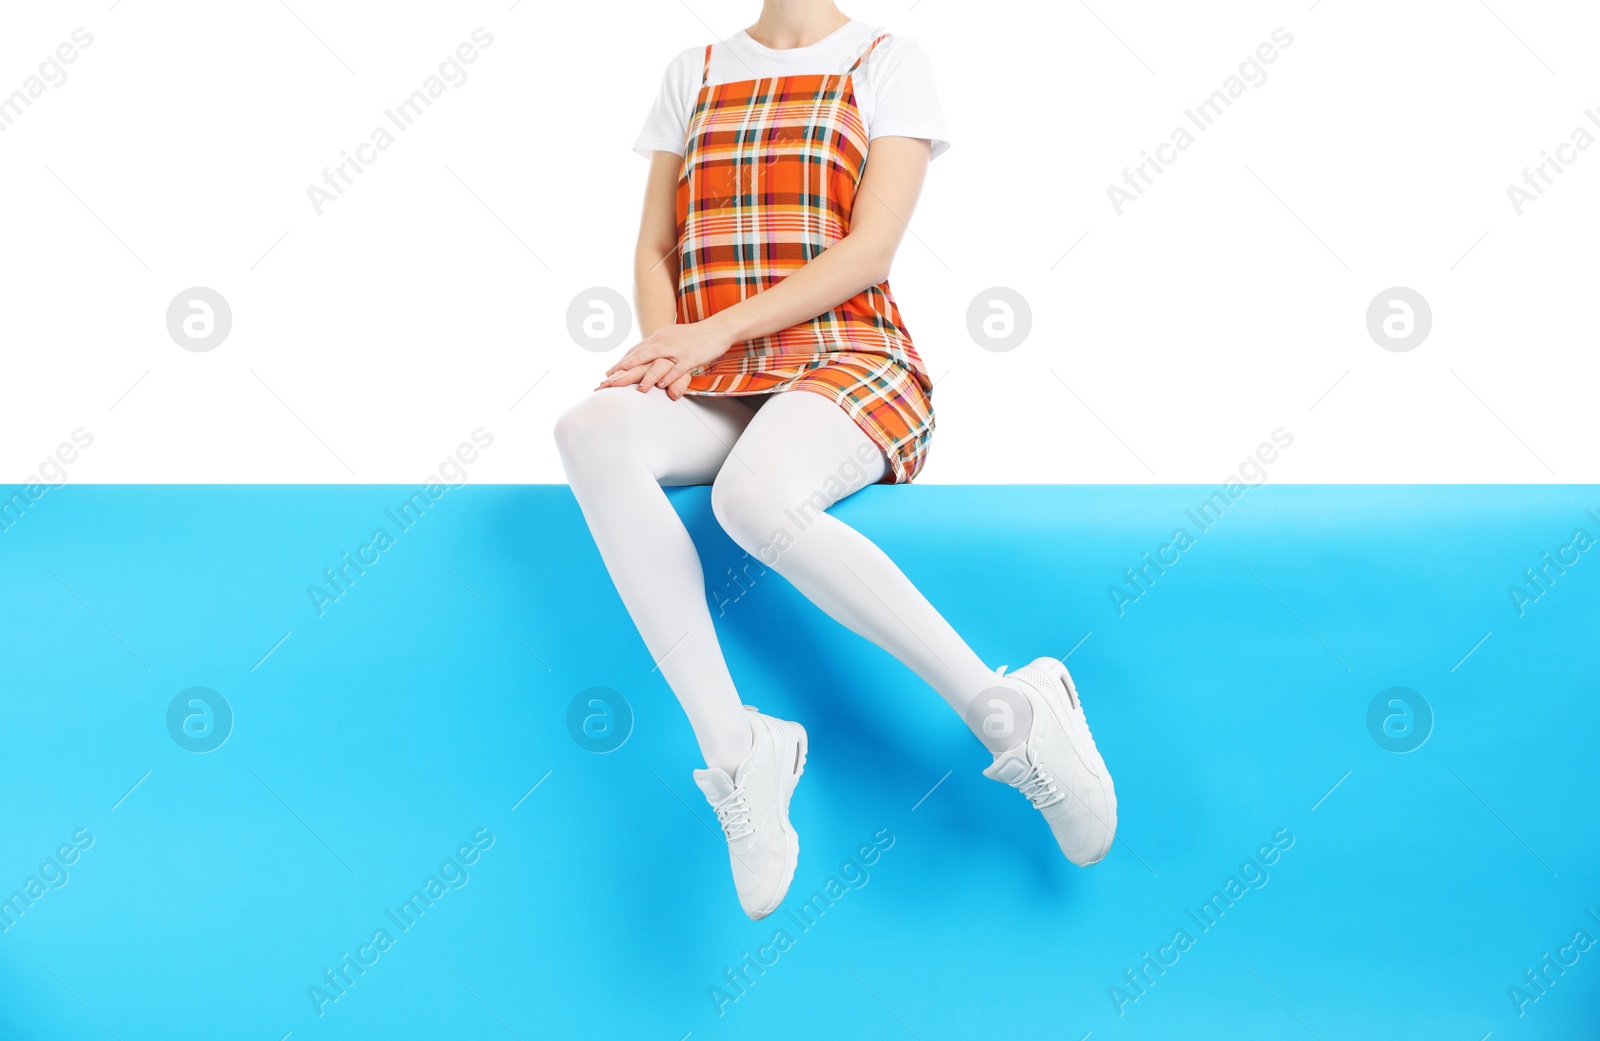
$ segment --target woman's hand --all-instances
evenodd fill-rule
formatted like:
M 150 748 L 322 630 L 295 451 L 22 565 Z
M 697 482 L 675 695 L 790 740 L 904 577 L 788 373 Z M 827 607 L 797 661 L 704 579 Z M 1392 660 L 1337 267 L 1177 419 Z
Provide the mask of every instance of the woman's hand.
M 606 372 L 606 378 L 595 389 L 634 384 L 641 393 L 660 386 L 674 400 L 680 398 L 688 384 L 690 372 L 723 356 L 734 342 L 719 323 L 709 319 L 697 322 L 664 326 L 632 348 Z

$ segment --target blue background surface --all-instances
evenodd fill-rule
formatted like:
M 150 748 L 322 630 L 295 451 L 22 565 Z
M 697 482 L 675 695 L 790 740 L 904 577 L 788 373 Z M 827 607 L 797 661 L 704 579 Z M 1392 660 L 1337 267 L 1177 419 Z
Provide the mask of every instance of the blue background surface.
M 1066 653 L 1120 796 L 1119 842 L 1100 866 L 1074 868 L 1021 796 L 979 774 L 990 758 L 936 695 L 885 653 L 834 624 L 772 571 L 739 588 L 723 582 L 744 555 L 716 528 L 703 487 L 672 491 L 726 607 L 718 628 L 746 702 L 808 726 L 811 756 L 792 808 L 802 856 L 785 909 L 759 923 L 739 913 L 716 820 L 689 777 L 698 760 L 689 728 L 634 631 L 565 486 L 452 488 L 319 618 L 305 590 L 378 528 L 412 489 L 380 486 L 66 487 L 52 490 L 0 536 L 4 721 L 0 726 L 0 897 L 17 889 L 79 827 L 95 842 L 0 938 L 0 1038 L 659 1038 L 977 1037 L 1104 1038 L 1592 1038 L 1600 1021 L 1600 945 L 1587 951 L 1519 1016 L 1507 989 L 1582 929 L 1600 939 L 1600 829 L 1596 829 L 1600 548 L 1586 552 L 1519 618 L 1506 589 L 1581 528 L 1600 536 L 1600 490 L 1592 487 L 1253 487 L 1203 534 L 1183 514 L 1212 491 L 1201 487 L 870 487 L 835 508 L 888 551 L 992 666 Z M 219 691 L 235 716 L 226 743 L 205 755 L 184 750 L 168 732 L 168 703 L 194 685 Z M 1392 686 L 1419 692 L 1435 717 L 1426 743 L 1405 755 L 1383 749 L 1368 730 L 1368 704 Z M 626 743 L 605 755 L 585 750 L 568 727 L 568 704 L 590 687 L 610 688 L 635 717 Z M 408 932 L 386 917 L 482 827 L 495 842 Z M 1188 917 L 1280 828 L 1295 841 L 1208 931 Z M 1106 590 L 1182 524 L 1197 541 L 1119 618 Z M 787 915 L 882 829 L 894 842 L 809 929 Z M 319 1017 L 307 989 L 383 926 L 395 942 Z M 708 990 L 781 929 L 792 942 L 721 1014 Z M 1109 988 L 1183 928 L 1194 943 L 1120 1011 Z

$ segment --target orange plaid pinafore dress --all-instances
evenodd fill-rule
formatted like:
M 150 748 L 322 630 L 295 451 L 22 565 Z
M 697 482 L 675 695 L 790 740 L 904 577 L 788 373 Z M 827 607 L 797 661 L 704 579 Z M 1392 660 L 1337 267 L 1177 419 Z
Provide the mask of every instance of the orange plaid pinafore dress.
M 684 161 L 676 193 L 679 264 L 676 319 L 681 325 L 702 320 L 774 285 L 847 234 L 867 155 L 867 134 L 855 97 L 852 74 L 886 34 L 880 34 L 845 73 L 789 75 L 707 85 L 712 45 L 706 47 L 701 89 L 688 124 Z M 823 394 L 834 400 L 885 453 L 890 469 L 880 483 L 909 483 L 922 468 L 934 428 L 932 384 L 885 280 L 814 318 L 777 332 L 739 342 L 720 358 L 691 371 L 686 394 L 748 395 L 799 389 Z

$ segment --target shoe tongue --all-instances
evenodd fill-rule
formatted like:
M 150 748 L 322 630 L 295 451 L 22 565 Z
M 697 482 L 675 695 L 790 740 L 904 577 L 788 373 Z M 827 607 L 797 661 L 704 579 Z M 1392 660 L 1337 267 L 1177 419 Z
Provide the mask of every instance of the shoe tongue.
M 715 805 L 731 795 L 735 788 L 733 782 L 726 772 L 719 768 L 712 768 L 704 770 L 695 770 L 692 774 L 697 785 L 708 799 Z
M 994 763 L 983 771 L 985 776 L 1014 785 L 1028 774 L 1029 768 L 1023 745 L 1018 745 L 996 757 Z

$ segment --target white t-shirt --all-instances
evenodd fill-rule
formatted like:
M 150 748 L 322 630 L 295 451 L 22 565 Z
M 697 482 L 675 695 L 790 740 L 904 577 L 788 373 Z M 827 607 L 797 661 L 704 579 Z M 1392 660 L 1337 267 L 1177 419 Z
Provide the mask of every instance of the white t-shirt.
M 936 158 L 950 146 L 928 56 L 914 38 L 891 33 L 862 61 L 853 78 L 857 103 L 870 140 L 888 135 L 929 139 L 931 158 Z M 884 29 L 854 19 L 807 48 L 773 49 L 757 43 L 743 30 L 712 46 L 707 85 L 779 76 L 846 72 Z M 659 92 L 633 148 L 647 159 L 656 149 L 684 155 L 689 120 L 700 89 L 705 47 L 701 45 L 682 50 L 665 69 Z

